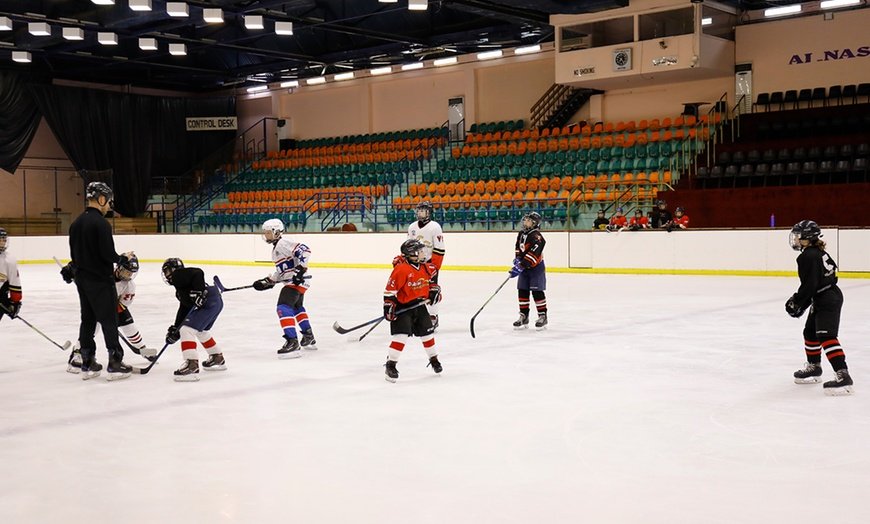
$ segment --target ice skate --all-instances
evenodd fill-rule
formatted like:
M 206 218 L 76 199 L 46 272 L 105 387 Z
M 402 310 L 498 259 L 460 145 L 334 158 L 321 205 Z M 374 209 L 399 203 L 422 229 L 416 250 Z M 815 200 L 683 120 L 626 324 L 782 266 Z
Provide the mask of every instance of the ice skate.
M 88 363 L 82 363 L 81 370 L 81 376 L 82 380 L 87 380 L 98 377 L 102 369 L 102 365 L 101 365 L 95 361 Z
M 209 355 L 209 359 L 202 364 L 203 369 L 207 371 L 221 371 L 226 370 L 226 363 L 224 357 L 220 352 L 215 354 Z
M 434 356 L 430 357 L 428 366 L 431 366 L 433 370 L 436 374 L 440 374 L 442 372 L 443 368 L 437 356 Z
M 795 371 L 793 375 L 795 384 L 814 384 L 819 382 L 822 374 L 822 368 L 820 363 L 813 363 L 807 362 L 802 369 Z
M 313 333 L 310 329 L 306 331 L 302 331 L 302 337 L 300 341 L 300 345 L 303 349 L 310 350 L 317 350 L 316 342 Z
M 286 341 L 283 347 L 277 351 L 278 357 L 281 359 L 293 359 L 301 357 L 300 347 L 298 339 L 294 338 L 289 338 L 285 337 Z
M 823 384 L 824 391 L 826 395 L 833 396 L 851 395 L 853 392 L 853 381 L 849 374 L 848 369 L 843 369 L 836 371 L 835 380 L 828 381 Z
M 385 364 L 385 379 L 389 382 L 395 383 L 397 381 L 399 374 L 396 367 L 396 361 L 388 360 Z
M 132 374 L 132 367 L 124 363 L 123 361 L 110 359 L 107 368 L 107 380 L 110 381 L 119 380 L 127 378 Z
M 527 329 L 529 324 L 528 315 L 524 313 L 520 313 L 519 318 L 512 324 L 515 330 Z
M 188 381 L 199 381 L 199 365 L 198 360 L 190 359 L 184 362 L 181 367 L 174 372 L 174 380 L 179 382 Z
M 535 323 L 535 328 L 539 331 L 546 329 L 548 322 L 547 313 L 545 312 L 543 313 L 539 313 L 538 317 Z
M 68 362 L 68 366 L 66 370 L 68 373 L 77 374 L 81 373 L 82 359 L 80 351 L 76 347 L 70 355 Z

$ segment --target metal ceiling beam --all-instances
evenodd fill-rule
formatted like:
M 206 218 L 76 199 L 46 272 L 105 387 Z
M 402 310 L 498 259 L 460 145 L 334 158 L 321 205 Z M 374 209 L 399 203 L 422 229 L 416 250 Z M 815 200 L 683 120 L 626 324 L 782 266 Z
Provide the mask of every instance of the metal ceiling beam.
M 461 11 L 473 13 L 477 15 L 504 20 L 513 23 L 528 23 L 538 25 L 549 25 L 549 15 L 543 12 L 513 7 L 482 0 L 446 0 L 441 4 L 445 7 Z

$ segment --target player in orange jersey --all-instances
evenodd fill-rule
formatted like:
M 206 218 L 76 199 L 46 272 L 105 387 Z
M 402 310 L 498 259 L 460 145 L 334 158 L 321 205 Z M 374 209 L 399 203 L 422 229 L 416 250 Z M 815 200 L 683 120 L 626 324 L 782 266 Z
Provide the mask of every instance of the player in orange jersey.
M 424 248 L 423 243 L 415 239 L 408 239 L 401 246 L 401 255 L 394 258 L 393 263 L 394 267 L 387 284 L 384 294 L 384 318 L 391 323 L 392 340 L 389 347 L 385 373 L 387 381 L 394 382 L 399 378 L 396 364 L 408 340 L 413 336 L 420 337 L 429 359 L 429 364 L 437 374 L 442 372 L 442 366 L 438 359 L 433 332 L 434 328 L 426 304 L 437 304 L 441 299 L 440 288 L 434 280 L 437 275 L 437 270 L 433 264 L 421 261 L 421 252 Z

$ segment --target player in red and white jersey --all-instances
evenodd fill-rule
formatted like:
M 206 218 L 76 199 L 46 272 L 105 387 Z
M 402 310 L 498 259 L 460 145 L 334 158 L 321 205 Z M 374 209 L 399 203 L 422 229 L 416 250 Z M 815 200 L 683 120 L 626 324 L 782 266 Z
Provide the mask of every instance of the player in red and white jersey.
M 413 336 L 421 337 L 423 346 L 429 358 L 429 362 L 436 374 L 442 372 L 442 366 L 438 359 L 433 332 L 434 327 L 425 306 L 429 304 L 437 304 L 441 298 L 440 289 L 435 280 L 437 276 L 437 269 L 434 264 L 423 262 L 421 254 L 424 248 L 422 242 L 414 239 L 408 239 L 401 245 L 401 255 L 394 258 L 393 263 L 394 267 L 384 292 L 384 318 L 391 323 L 391 333 L 392 337 L 385 366 L 386 381 L 394 382 L 398 379 L 397 362 L 408 340 Z
M 624 216 L 623 208 L 619 206 L 616 210 L 614 217 L 612 216 L 607 227 L 607 231 L 619 231 L 626 227 L 628 223 L 627 217 Z
M 420 241 L 423 246 L 420 256 L 421 262 L 432 263 L 440 273 L 445 253 L 445 247 L 441 225 L 432 219 L 433 207 L 430 202 L 424 201 L 416 206 L 417 220 L 408 226 L 408 238 Z M 438 327 L 438 304 L 429 304 L 428 309 L 434 328 Z M 434 281 L 437 283 L 437 273 Z
M 649 229 L 650 227 L 649 219 L 643 215 L 642 209 L 635 209 L 634 216 L 630 219 L 628 228 L 632 231 L 637 231 L 643 229 Z
M 253 287 L 257 290 L 271 289 L 277 282 L 283 284 L 277 306 L 277 312 L 284 335 L 285 343 L 278 351 L 279 358 L 297 358 L 301 356 L 300 348 L 316 350 L 316 343 L 306 310 L 303 304 L 304 294 L 309 289 L 309 284 L 305 276 L 311 252 L 306 245 L 282 236 L 284 232 L 284 225 L 280 219 L 268 219 L 262 227 L 264 241 L 273 245 L 272 256 L 276 269 L 272 275 L 254 282 Z M 302 335 L 302 339 L 298 341 L 297 326 Z
M 689 217 L 685 213 L 684 208 L 678 206 L 675 210 L 674 215 L 672 219 L 666 226 L 668 232 L 675 230 L 687 229 L 689 225 Z
M 0 307 L 0 319 L 2 319 L 3 315 L 7 315 L 11 318 L 16 318 L 21 307 L 23 297 L 19 273 L 16 259 L 11 255 L 7 253 L 8 240 L 8 236 L 7 232 L 4 228 L 0 228 Z

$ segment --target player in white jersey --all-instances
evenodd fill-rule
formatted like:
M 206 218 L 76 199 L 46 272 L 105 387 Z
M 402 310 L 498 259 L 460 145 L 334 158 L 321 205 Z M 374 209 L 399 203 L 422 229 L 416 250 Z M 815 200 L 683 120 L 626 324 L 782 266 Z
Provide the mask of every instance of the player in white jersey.
M 408 229 L 408 238 L 420 241 L 424 246 L 419 255 L 420 262 L 433 264 L 438 271 L 431 280 L 437 284 L 445 252 L 442 226 L 432 219 L 433 207 L 428 201 L 422 201 L 416 208 L 417 221 L 413 222 Z M 433 327 L 438 327 L 438 304 L 429 304 L 427 306 Z
M 14 319 L 20 310 L 22 302 L 22 292 L 20 279 L 16 259 L 6 252 L 8 241 L 8 237 L 7 232 L 4 228 L 0 228 L 0 320 L 5 314 Z
M 277 270 L 271 275 L 252 283 L 255 290 L 263 290 L 270 289 L 278 283 L 283 284 L 277 304 L 277 312 L 286 343 L 278 351 L 279 358 L 297 358 L 301 356 L 300 348 L 316 350 L 316 343 L 303 302 L 305 293 L 309 287 L 305 274 L 307 270 L 311 250 L 306 245 L 282 236 L 284 232 L 284 226 L 280 219 L 269 219 L 262 225 L 262 233 L 265 241 L 273 245 L 272 258 Z M 297 336 L 297 326 L 302 335 L 301 342 Z
M 149 360 L 153 360 L 157 354 L 157 350 L 146 346 L 130 312 L 129 307 L 132 303 L 136 292 L 136 287 L 133 280 L 138 273 L 139 267 L 138 257 L 131 255 L 125 262 L 117 266 L 114 272 L 114 279 L 116 283 L 116 290 L 118 299 L 117 310 L 119 330 L 123 335 L 133 352 Z M 77 341 L 69 360 L 67 371 L 76 374 L 80 373 L 81 363 L 81 355 Z

